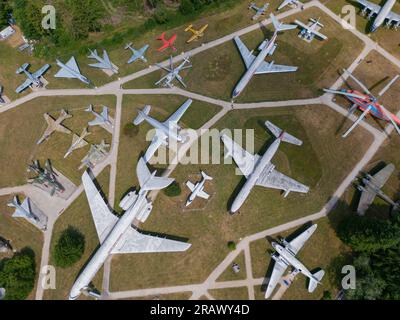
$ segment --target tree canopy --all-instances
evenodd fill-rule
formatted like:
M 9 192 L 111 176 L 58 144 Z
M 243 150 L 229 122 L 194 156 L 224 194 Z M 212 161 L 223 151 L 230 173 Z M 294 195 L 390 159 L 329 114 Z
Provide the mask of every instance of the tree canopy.
M 84 251 L 85 245 L 85 239 L 83 234 L 78 230 L 70 226 L 70 227 L 63 231 L 60 236 L 59 240 L 58 240 L 53 253 L 56 266 L 64 268 L 69 267 L 76 263 L 82 256 Z

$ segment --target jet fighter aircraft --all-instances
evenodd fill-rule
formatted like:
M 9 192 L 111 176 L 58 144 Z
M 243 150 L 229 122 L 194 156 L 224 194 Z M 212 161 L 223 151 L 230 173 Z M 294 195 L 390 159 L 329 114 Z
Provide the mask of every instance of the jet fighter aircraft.
M 113 64 L 110 59 L 108 55 L 106 50 L 103 50 L 103 57 L 99 56 L 97 51 L 96 49 L 94 50 L 89 50 L 91 54 L 87 57 L 98 61 L 98 63 L 90 64 L 88 65 L 94 68 L 104 69 L 105 70 L 109 70 L 116 74 L 118 73 L 118 71 Z
M 35 222 L 39 222 L 39 218 L 33 213 L 31 209 L 30 200 L 27 196 L 21 205 L 17 196 L 14 196 L 13 200 L 8 203 L 7 205 L 16 209 L 12 217 L 17 218 L 25 218 L 31 220 Z
M 54 120 L 48 113 L 44 114 L 44 117 L 48 125 L 44 133 L 40 139 L 38 140 L 37 145 L 38 145 L 49 139 L 50 136 L 56 131 L 67 134 L 71 134 L 71 130 L 70 130 L 62 125 L 62 122 L 72 117 L 72 115 L 70 115 L 63 109 L 60 114 L 59 118 L 56 119 L 58 120 Z
M 163 42 L 163 46 L 162 46 L 156 50 L 160 52 L 161 52 L 167 49 L 167 48 L 171 48 L 174 52 L 175 51 L 177 50 L 175 46 L 173 45 L 177 37 L 176 33 L 175 35 L 174 35 L 168 40 L 165 39 L 165 32 L 156 40 L 160 40 Z
M 125 46 L 125 50 L 129 50 L 128 49 L 132 51 L 132 55 L 130 59 L 129 59 L 127 63 L 130 64 L 134 62 L 139 59 L 146 63 L 147 63 L 147 59 L 144 56 L 149 47 L 149 45 L 146 45 L 141 48 L 142 49 L 137 50 L 132 47 L 132 43 L 130 43 Z
M 57 59 L 56 61 L 57 65 L 61 68 L 57 74 L 56 73 L 54 77 L 59 78 L 64 78 L 77 79 L 84 83 L 89 85 L 90 84 L 90 80 L 81 74 L 81 72 L 77 63 L 75 57 L 71 57 L 71 59 L 65 64 L 60 61 Z
M 33 171 L 38 175 L 33 178 L 28 180 L 28 183 L 34 184 L 36 183 L 41 185 L 45 185 L 46 187 L 51 188 L 50 195 L 53 196 L 56 191 L 61 193 L 65 191 L 64 187 L 57 179 L 58 175 L 54 171 L 50 162 L 48 159 L 45 164 L 45 169 L 41 168 L 39 161 L 35 161 L 28 167 L 28 171 Z
M 30 65 L 29 63 L 24 63 L 21 67 L 17 69 L 16 73 L 19 74 L 23 73 L 25 74 L 27 78 L 25 82 L 16 89 L 16 93 L 20 93 L 22 92 L 29 87 L 33 86 L 38 87 L 42 87 L 43 85 L 41 78 L 46 71 L 50 68 L 50 65 L 48 64 L 45 65 L 37 71 L 33 73 L 31 73 L 26 69 L 28 69 Z
M 191 23 L 185 30 L 185 32 L 189 32 L 193 33 L 192 37 L 187 40 L 186 42 L 189 43 L 195 40 L 199 40 L 197 39 L 204 36 L 204 34 L 205 30 L 208 28 L 208 24 L 204 25 L 203 27 L 198 30 L 193 29 L 193 25 Z
M 191 65 L 185 65 L 190 62 L 189 57 L 185 57 L 183 62 L 177 67 L 175 68 L 172 61 L 172 55 L 170 58 L 170 66 L 169 68 L 161 66 L 160 64 L 157 64 L 157 66 L 164 70 L 168 72 L 168 74 L 155 83 L 155 85 L 159 85 L 161 84 L 165 87 L 173 88 L 173 84 L 172 83 L 174 79 L 177 79 L 185 88 L 187 87 L 183 80 L 182 76 L 179 75 L 180 71 L 191 68 L 193 66 Z
M 87 136 L 91 134 L 88 130 L 88 128 L 84 128 L 81 135 L 79 137 L 77 134 L 73 134 L 73 138 L 72 143 L 70 147 L 64 156 L 64 158 L 66 158 L 75 150 L 85 147 L 88 143 L 85 139 Z
M 113 127 L 113 125 L 111 121 L 109 116 L 108 107 L 104 106 L 101 114 L 99 114 L 93 110 L 93 105 L 91 105 L 84 111 L 92 113 L 95 117 L 95 119 L 94 120 L 89 122 L 88 124 L 89 126 L 106 125 Z
M 249 5 L 249 9 L 252 9 L 256 11 L 256 13 L 252 18 L 252 20 L 256 20 L 261 16 L 266 14 L 266 10 L 268 9 L 269 5 L 269 3 L 265 3 L 263 7 L 259 7 L 253 2 Z

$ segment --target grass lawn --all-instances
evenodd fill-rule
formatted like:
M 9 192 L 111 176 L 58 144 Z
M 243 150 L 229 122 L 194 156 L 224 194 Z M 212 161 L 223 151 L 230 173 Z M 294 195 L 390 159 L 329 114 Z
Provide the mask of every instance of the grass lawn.
M 318 224 L 318 228 L 310 239 L 301 250 L 297 256 L 300 261 L 304 263 L 307 268 L 312 271 L 319 267 L 325 270 L 326 273 L 322 281 L 323 285 L 318 287 L 312 294 L 308 294 L 306 278 L 302 275 L 298 275 L 293 283 L 281 299 L 294 300 L 311 299 L 321 299 L 323 291 L 327 290 L 331 291 L 334 297 L 337 292 L 337 284 L 335 280 L 337 269 L 331 267 L 336 259 L 349 250 L 337 237 L 329 219 L 324 218 L 313 222 Z M 255 278 L 270 276 L 272 260 L 269 253 L 274 251 L 272 247 L 267 239 L 261 239 L 251 243 L 251 248 L 253 275 Z M 261 286 L 255 286 L 256 299 L 264 300 L 265 289 Z M 302 228 L 297 228 L 278 235 L 274 235 L 271 239 L 275 240 L 280 237 L 286 237 Z
M 57 274 L 55 290 L 47 290 L 44 294 L 44 299 L 49 300 L 54 300 L 67 299 L 73 284 L 83 267 L 88 263 L 90 258 L 94 253 L 99 244 L 98 238 L 87 201 L 85 193 L 82 193 L 78 199 L 67 209 L 57 221 L 54 227 L 50 252 L 50 257 L 49 262 L 54 265 L 54 260 L 52 256 L 55 246 L 62 232 L 70 226 L 77 228 L 85 237 L 85 250 L 81 259 L 71 267 L 65 269 L 56 267 Z M 103 193 L 107 196 L 109 185 L 109 174 L 110 170 L 108 166 L 99 176 L 97 180 Z M 103 269 L 100 269 L 92 282 L 97 289 L 101 291 L 103 274 Z M 80 297 L 85 299 L 85 296 Z
M 252 102 L 270 100 L 281 100 L 307 98 L 319 96 L 323 87 L 329 86 L 337 79 L 339 70 L 350 65 L 362 48 L 362 42 L 349 32 L 344 32 L 338 24 L 318 9 L 310 8 L 298 14 L 296 18 L 303 21 L 312 16 L 320 16 L 325 25 L 324 32 L 330 39 L 325 42 L 314 40 L 311 45 L 297 38 L 298 30 L 281 34 L 277 39 L 278 47 L 272 59 L 279 64 L 299 66 L 299 70 L 295 73 L 263 75 L 255 76 L 239 98 L 237 102 Z M 192 60 L 193 68 L 186 73 L 185 81 L 189 90 L 206 95 L 230 101 L 233 89 L 245 71 L 245 66 L 233 40 L 225 43 L 194 56 Z M 245 35 L 241 38 L 250 50 L 257 48 L 266 36 L 272 37 L 271 24 L 267 29 L 263 28 Z M 157 71 L 142 78 L 134 80 L 126 84 L 124 88 L 145 88 L 154 87 L 154 83 L 163 75 L 163 71 Z M 295 19 L 291 16 L 287 23 Z
M 11 241 L 11 245 L 13 249 L 19 251 L 24 248 L 27 247 L 31 248 L 35 253 L 36 267 L 36 280 L 39 273 L 43 241 L 43 233 L 40 231 L 24 219 L 15 219 L 11 217 L 14 211 L 13 208 L 8 207 L 7 204 L 12 198 L 12 196 L 4 196 L 0 198 L 0 207 L 1 211 L 0 218 L 0 236 Z M 27 299 L 35 299 L 36 286 Z M 0 254 L 0 260 L 10 255 Z
M 217 280 L 217 282 L 228 281 L 238 280 L 242 280 L 246 279 L 246 269 L 244 253 L 243 251 L 234 259 L 233 263 L 237 263 L 239 265 L 240 269 L 239 273 L 236 274 L 232 269 L 232 265 L 229 266 L 220 276 Z
M 79 184 L 82 172 L 77 170 L 82 160 L 89 150 L 89 146 L 74 151 L 66 160 L 64 155 L 72 143 L 72 135 L 55 132 L 48 140 L 37 147 L 36 142 L 42 135 L 47 126 L 43 114 L 47 112 L 54 118 L 58 118 L 61 109 L 66 108 L 73 116 L 62 123 L 79 136 L 88 122 L 94 119 L 93 115 L 83 111 L 91 103 L 95 106 L 97 111 L 101 111 L 101 105 L 106 105 L 110 107 L 110 115 L 114 117 L 115 101 L 114 96 L 104 96 L 90 97 L 81 96 L 77 97 L 46 97 L 34 99 L 19 107 L 1 114 L 0 121 L 0 147 L 2 151 L 0 155 L 0 164 L 3 169 L 0 174 L 0 187 L 8 187 L 26 184 L 28 175 L 26 166 L 33 160 L 39 160 L 43 166 L 47 158 L 51 160 L 54 167 L 64 174 L 76 184 Z M 107 143 L 111 143 L 111 135 L 105 130 L 97 126 L 88 130 L 93 133 L 86 138 L 89 143 L 100 143 L 103 138 Z
M 280 171 L 311 186 L 309 195 L 291 194 L 287 199 L 283 199 L 279 191 L 255 187 L 239 213 L 232 217 L 227 212 L 229 204 L 243 182 L 242 176 L 235 176 L 235 165 L 179 165 L 172 175 L 183 186 L 189 176 L 203 170 L 213 177 L 214 189 L 218 191 L 210 200 L 205 209 L 187 212 L 182 207 L 185 195 L 174 198 L 167 198 L 163 193 L 159 194 L 152 213 L 144 226 L 145 230 L 188 238 L 192 246 L 187 253 L 181 253 L 142 255 L 124 255 L 113 258 L 113 270 L 111 280 L 111 290 L 115 291 L 202 282 L 228 253 L 227 241 L 236 241 L 240 238 L 318 211 L 323 207 L 339 184 L 354 166 L 371 142 L 371 138 L 362 129 L 344 141 L 336 132 L 338 124 L 343 117 L 323 106 L 249 110 L 231 112 L 218 123 L 217 128 L 256 128 L 256 150 L 263 150 L 263 146 L 271 142 L 271 135 L 258 123 L 268 119 L 304 141 L 304 146 L 298 147 L 283 143 L 273 162 Z M 132 177 L 122 192 L 134 184 L 134 167 L 129 167 Z M 122 181 L 118 180 L 118 188 Z M 135 270 L 134 274 L 128 270 Z M 129 174 L 125 173 L 124 178 Z
M 381 46 L 389 52 L 398 58 L 400 58 L 400 53 L 399 49 L 400 37 L 399 33 L 393 29 L 388 29 L 384 26 L 380 27 L 375 33 L 371 34 L 369 33 L 369 29 L 371 24 L 375 18 L 371 19 L 371 21 L 361 15 L 362 6 L 352 0 L 325 0 L 320 2 L 323 3 L 336 14 L 341 15 L 344 17 L 349 13 L 342 14 L 342 8 L 346 5 L 352 5 L 356 7 L 356 26 L 358 30 L 362 32 L 367 34 L 375 41 Z M 398 1 L 393 8 L 393 12 L 400 14 L 400 4 Z M 381 6 L 384 2 L 380 0 L 368 0 Z
M 219 289 L 215 289 L 209 290 L 209 293 L 217 300 L 248 300 L 248 291 L 247 287 L 239 287 L 237 288 Z

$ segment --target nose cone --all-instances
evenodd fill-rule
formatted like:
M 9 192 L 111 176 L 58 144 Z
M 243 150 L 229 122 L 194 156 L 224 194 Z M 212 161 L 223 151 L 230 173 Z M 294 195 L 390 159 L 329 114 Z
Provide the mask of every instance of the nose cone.
M 187 200 L 186 204 L 186 208 L 187 207 L 193 202 L 190 200 L 191 199 Z
M 230 212 L 231 215 L 235 214 L 240 208 L 241 207 L 241 203 L 237 202 L 239 201 L 234 201 L 234 202 L 231 207 Z
M 232 98 L 233 99 L 237 98 L 240 94 L 241 92 L 238 90 L 236 89 L 233 91 Z
M 70 300 L 74 300 L 78 299 L 79 295 L 80 297 L 81 291 L 82 290 L 79 290 L 74 286 L 71 290 L 70 294 L 68 299 Z

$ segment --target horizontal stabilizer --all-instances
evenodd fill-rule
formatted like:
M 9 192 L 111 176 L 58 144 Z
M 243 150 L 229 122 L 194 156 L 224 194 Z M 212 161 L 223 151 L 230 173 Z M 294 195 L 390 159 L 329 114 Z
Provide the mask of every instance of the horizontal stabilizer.
M 303 142 L 295 137 L 285 132 L 275 125 L 268 121 L 267 120 L 265 124 L 269 130 L 274 134 L 276 138 L 281 139 L 281 141 L 282 141 L 296 145 L 301 146 Z
M 139 181 L 142 190 L 159 190 L 163 189 L 167 187 L 174 182 L 174 179 L 162 177 L 156 177 L 155 174 L 151 174 L 148 168 L 144 159 L 140 157 L 140 159 L 137 166 L 137 174 Z
M 136 119 L 133 121 L 134 125 L 138 125 L 142 123 L 144 120 L 146 118 L 144 117 L 149 115 L 151 108 L 151 106 L 147 105 L 143 110 L 139 111 L 139 113 Z
M 275 28 L 276 32 L 290 30 L 297 28 L 297 25 L 287 24 L 281 23 L 271 12 L 270 17 L 271 19 Z
M 324 270 L 321 270 L 313 274 L 313 278 L 310 278 L 310 280 L 308 288 L 309 293 L 312 293 L 316 288 L 318 284 L 322 279 L 325 274 Z
M 204 172 L 202 171 L 201 173 L 204 180 L 213 180 L 213 178 L 209 176 Z

